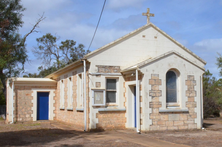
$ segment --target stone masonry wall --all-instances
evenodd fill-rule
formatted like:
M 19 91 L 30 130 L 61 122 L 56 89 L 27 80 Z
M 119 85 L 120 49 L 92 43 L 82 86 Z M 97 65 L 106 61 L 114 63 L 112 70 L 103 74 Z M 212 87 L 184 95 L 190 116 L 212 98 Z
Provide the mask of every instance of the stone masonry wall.
M 188 75 L 188 79 L 186 81 L 187 88 L 186 95 L 188 98 L 188 102 L 187 100 L 186 105 L 187 109 L 188 107 L 189 113 L 172 112 L 168 113 L 161 113 L 160 114 L 159 109 L 162 105 L 161 101 L 159 99 L 160 96 L 162 96 L 162 92 L 163 91 L 159 90 L 159 86 L 162 85 L 162 80 L 160 79 L 158 74 L 152 74 L 149 83 L 151 85 L 151 89 L 148 94 L 152 97 L 151 103 L 150 101 L 149 105 L 152 111 L 152 113 L 150 113 L 150 118 L 152 121 L 152 123 L 150 127 L 150 130 L 171 130 L 190 129 L 196 129 L 197 127 L 196 123 L 195 122 L 195 118 L 197 117 L 195 111 L 196 103 L 194 97 L 196 96 L 196 92 L 194 89 L 195 84 L 196 86 L 196 82 L 193 75 Z
M 100 123 L 96 124 L 96 128 L 100 130 L 104 130 L 121 129 L 125 129 L 126 118 L 125 117 L 125 112 L 115 112 L 109 111 L 111 112 L 100 112 L 96 114 L 97 119 L 98 117 L 99 122 Z
M 15 86 L 14 105 L 14 115 L 15 113 L 14 121 L 33 121 L 33 117 L 32 116 L 33 112 L 32 109 L 33 105 L 32 100 L 33 100 L 32 93 L 32 88 L 50 89 L 54 89 L 57 87 L 51 86 Z
M 56 100 L 55 107 L 55 119 L 59 121 L 62 121 L 68 123 L 73 124 L 73 127 L 75 127 L 78 129 L 83 130 L 84 128 L 84 112 L 82 111 L 78 111 L 76 110 L 77 106 L 77 92 L 76 94 L 77 88 L 77 76 L 76 72 L 74 72 L 72 78 L 72 84 L 73 82 L 72 90 L 73 106 L 73 110 L 67 110 L 68 106 L 68 101 L 67 90 L 68 92 L 67 81 L 69 80 L 67 77 L 67 75 L 64 75 L 64 91 L 65 109 L 60 109 L 60 83 L 58 80 L 57 85 L 57 90 L 56 94 L 57 96 L 55 102 Z
M 108 66 L 100 65 L 96 65 L 97 68 L 98 66 L 98 73 L 119 73 L 120 71 L 120 66 Z

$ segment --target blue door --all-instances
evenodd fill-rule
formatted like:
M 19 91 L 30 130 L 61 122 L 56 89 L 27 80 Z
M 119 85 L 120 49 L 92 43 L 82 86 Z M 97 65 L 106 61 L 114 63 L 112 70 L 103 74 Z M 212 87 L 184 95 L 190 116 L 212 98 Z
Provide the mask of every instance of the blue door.
M 37 120 L 48 120 L 49 112 L 49 92 L 38 92 L 37 95 Z
M 135 123 L 134 124 L 136 125 L 134 127 L 136 128 L 137 127 L 136 118 L 136 86 L 134 86 L 134 113 L 135 119 L 134 117 Z

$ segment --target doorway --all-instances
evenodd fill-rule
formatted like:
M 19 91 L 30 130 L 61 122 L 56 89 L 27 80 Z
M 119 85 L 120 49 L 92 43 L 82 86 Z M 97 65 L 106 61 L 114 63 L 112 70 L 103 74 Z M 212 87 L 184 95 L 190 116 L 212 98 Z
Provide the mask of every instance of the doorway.
M 37 92 L 37 120 L 48 120 L 49 118 L 49 92 Z

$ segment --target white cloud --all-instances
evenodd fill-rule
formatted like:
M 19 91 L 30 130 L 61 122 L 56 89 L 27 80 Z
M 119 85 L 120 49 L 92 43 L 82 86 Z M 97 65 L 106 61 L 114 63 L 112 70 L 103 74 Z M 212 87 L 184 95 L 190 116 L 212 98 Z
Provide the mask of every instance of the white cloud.
M 190 47 L 194 52 L 195 53 L 207 62 L 206 66 L 205 67 L 206 71 L 207 69 L 217 78 L 219 78 L 219 69 L 217 67 L 216 62 L 217 62 L 216 60 L 218 56 L 217 52 L 220 53 L 222 53 L 221 51 L 222 47 L 222 38 L 218 38 L 220 39 L 207 39 L 197 42 L 192 46 Z
M 222 2 L 212 3 L 208 1 L 195 2 L 195 1 L 161 1 L 139 0 L 108 0 L 98 29 L 98 30 L 91 48 L 93 50 L 98 48 L 146 24 L 146 17 L 141 16 L 144 11 L 145 13 L 148 6 L 151 10 L 151 13 L 155 13 L 155 17 L 150 19 L 154 24 L 187 47 L 193 49 L 194 52 L 208 62 L 206 68 L 215 73 L 217 73 L 217 69 L 215 64 L 216 58 L 216 52 L 220 52 L 222 48 L 222 39 L 206 39 L 209 38 L 219 38 L 222 31 L 215 26 L 215 22 L 220 22 L 221 18 L 216 13 L 212 14 L 216 9 L 218 13 L 222 10 L 218 7 L 218 3 Z M 103 1 L 93 1 L 87 0 L 83 1 L 77 0 L 56 0 L 52 1 L 48 0 L 21 0 L 21 2 L 26 9 L 23 18 L 24 24 L 19 33 L 24 34 L 28 32 L 39 17 L 44 11 L 46 19 L 40 23 L 39 33 L 32 33 L 27 39 L 27 49 L 29 52 L 29 56 L 30 60 L 33 60 L 26 69 L 33 73 L 35 67 L 37 71 L 37 64 L 42 63 L 37 61 L 30 51 L 33 46 L 36 46 L 36 38 L 42 37 L 44 34 L 49 33 L 59 36 L 61 41 L 68 39 L 72 39 L 79 43 L 83 43 L 87 49 L 90 42 L 96 26 L 103 3 Z M 187 13 L 188 11 L 193 13 Z
M 209 39 L 203 40 L 194 44 L 195 45 L 197 46 L 206 48 L 208 50 L 221 51 L 222 49 L 222 38 L 218 38 L 220 39 Z

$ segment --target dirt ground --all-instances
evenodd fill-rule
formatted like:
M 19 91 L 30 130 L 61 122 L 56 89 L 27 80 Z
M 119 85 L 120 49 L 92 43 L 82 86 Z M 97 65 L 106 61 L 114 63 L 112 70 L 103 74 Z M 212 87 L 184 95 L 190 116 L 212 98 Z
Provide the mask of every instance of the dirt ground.
M 150 132 L 146 134 L 148 138 L 149 137 L 151 136 L 157 139 L 175 143 L 178 144 L 182 144 L 197 147 L 221 147 L 222 145 L 222 119 L 220 118 L 216 118 L 218 119 L 210 119 L 204 120 L 204 129 L 200 130 L 192 130 L 186 131 L 188 130 L 180 131 L 175 131 L 155 132 Z
M 85 147 L 98 146 L 96 147 L 127 146 L 133 147 L 142 146 L 172 146 L 176 147 L 183 146 L 189 146 L 202 147 L 213 146 L 218 147 L 222 146 L 222 119 L 209 119 L 204 121 L 204 125 L 205 129 L 202 130 L 176 131 L 150 132 L 146 133 L 138 134 L 131 130 L 118 130 L 99 132 L 85 132 L 74 130 L 72 126 L 60 122 L 52 121 L 44 121 L 34 122 L 18 123 L 10 125 L 8 124 L 4 124 L 3 121 L 0 121 L 0 146 L 44 146 L 67 147 Z

